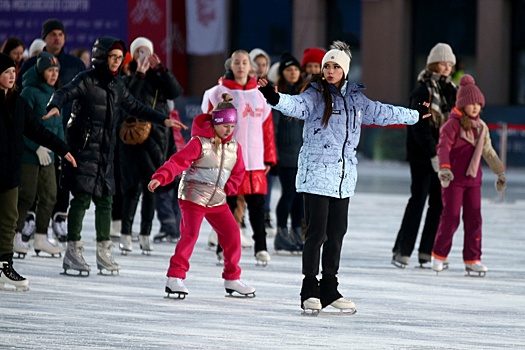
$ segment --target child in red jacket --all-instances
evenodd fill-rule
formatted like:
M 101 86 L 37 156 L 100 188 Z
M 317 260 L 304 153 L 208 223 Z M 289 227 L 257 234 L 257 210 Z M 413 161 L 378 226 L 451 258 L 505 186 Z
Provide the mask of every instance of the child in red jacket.
M 237 121 L 237 111 L 231 102 L 231 95 L 224 93 L 222 99 L 210 114 L 201 114 L 195 118 L 192 128 L 192 138 L 184 148 L 175 154 L 161 167 L 154 174 L 147 188 L 152 192 L 158 187 L 172 182 L 176 176 L 182 173 L 178 194 L 181 213 L 181 238 L 170 261 L 170 266 L 167 273 L 168 279 L 165 290 L 169 294 L 177 294 L 178 298 L 184 299 L 188 291 L 183 282 L 190 265 L 189 261 L 198 237 L 202 219 L 206 219 L 217 233 L 219 242 L 223 248 L 224 258 L 224 268 L 222 276 L 225 280 L 224 285 L 227 293 L 236 292 L 245 296 L 255 296 L 255 289 L 240 280 L 241 270 L 238 264 L 240 260 L 241 252 L 239 229 L 226 201 L 226 197 L 237 193 L 238 187 L 244 178 L 245 168 L 240 145 L 232 135 Z
M 459 225 L 461 208 L 463 207 L 464 239 L 463 259 L 468 273 L 475 272 L 482 276 L 488 271 L 487 267 L 481 263 L 481 239 L 482 229 L 481 206 L 481 184 L 482 172 L 480 164 L 481 155 L 485 159 L 494 173 L 498 176 L 495 186 L 498 191 L 503 191 L 506 186 L 506 179 L 502 163 L 492 146 L 487 125 L 480 118 L 479 114 L 485 103 L 484 97 L 471 75 L 466 74 L 461 78 L 456 100 L 456 106 L 451 113 L 448 120 L 441 128 L 437 151 L 440 167 L 438 175 L 442 185 L 442 193 L 443 209 L 432 253 L 433 259 L 432 269 L 437 272 L 442 271 L 447 257 L 451 249 L 453 236 Z

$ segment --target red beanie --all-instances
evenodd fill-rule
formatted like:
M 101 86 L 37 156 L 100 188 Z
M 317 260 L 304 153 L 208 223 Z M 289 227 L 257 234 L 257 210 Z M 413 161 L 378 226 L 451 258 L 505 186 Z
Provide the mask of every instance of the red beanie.
M 475 84 L 475 80 L 472 76 L 468 74 L 464 74 L 461 78 L 459 82 L 459 87 L 456 98 L 456 107 L 461 109 L 470 104 L 479 103 L 482 108 L 485 104 L 485 100 L 484 96 L 480 90 Z
M 307 48 L 304 50 L 301 65 L 303 68 L 307 65 L 306 64 L 311 62 L 322 64 L 322 61 L 326 51 L 322 49 L 313 47 L 315 48 Z
M 114 50 L 119 50 L 123 52 L 125 52 L 125 50 L 121 43 L 119 41 L 115 41 L 108 52 Z

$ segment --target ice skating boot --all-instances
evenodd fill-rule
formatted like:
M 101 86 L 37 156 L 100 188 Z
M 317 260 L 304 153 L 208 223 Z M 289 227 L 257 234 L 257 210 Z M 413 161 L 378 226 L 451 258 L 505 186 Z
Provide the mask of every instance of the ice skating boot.
M 311 297 L 302 302 L 302 306 L 303 312 L 304 315 L 308 315 L 317 316 L 322 308 L 321 302 L 319 298 Z
M 208 248 L 211 249 L 215 248 L 216 247 L 218 243 L 218 239 L 216 231 L 213 229 L 212 229 L 208 238 Z
M 444 269 L 444 264 L 445 260 L 443 260 L 433 257 L 432 262 L 432 270 L 436 272 L 436 275 Z
M 408 265 L 410 261 L 410 257 L 408 256 L 404 256 L 398 253 L 394 255 L 392 259 L 392 264 L 397 267 L 400 268 L 404 268 Z
M 218 266 L 220 265 L 224 265 L 224 255 L 223 251 L 218 251 L 217 253 L 216 251 L 217 260 L 218 260 L 217 264 Z
M 110 232 L 110 236 L 111 240 L 115 243 L 119 243 L 120 238 L 121 234 L 121 229 L 122 221 L 120 220 L 113 220 L 111 226 Z
M 302 227 L 301 227 L 292 228 L 292 229 L 290 233 L 295 243 L 301 250 L 302 251 L 304 246 L 304 242 L 302 236 Z
M 355 303 L 343 297 L 341 297 L 331 303 L 330 306 L 339 309 L 341 313 L 347 313 L 352 314 L 356 313 Z
M 175 294 L 176 298 L 179 299 L 185 299 L 186 295 L 190 292 L 189 291 L 186 287 L 183 282 L 183 279 L 171 277 L 168 277 L 168 280 L 165 287 L 165 291 L 167 294 L 167 298 L 170 298 L 171 294 Z
M 234 296 L 233 293 L 235 292 L 239 294 L 244 297 L 255 297 L 255 291 L 256 291 L 254 287 L 250 286 L 238 279 L 239 280 L 225 280 L 224 282 L 224 286 L 226 291 L 229 295 L 230 296 Z
M 302 248 L 297 245 L 292 235 L 289 233 L 288 228 L 283 227 L 283 228 L 279 227 L 276 235 L 274 241 L 274 248 L 277 253 L 281 253 L 285 252 L 295 254 L 302 252 Z
M 146 255 L 150 255 L 153 250 L 154 250 L 152 246 L 150 241 L 150 237 L 147 235 L 139 235 L 139 244 L 142 251 L 142 254 Z
M 119 272 L 119 265 L 115 262 L 113 254 L 113 244 L 111 240 L 97 242 L 96 250 L 96 254 L 97 268 L 99 270 L 99 274 L 103 276 L 102 270 L 108 270 L 112 276 L 115 271 L 118 276 Z
M 18 232 L 15 235 L 13 243 L 13 249 L 17 256 L 16 258 L 23 259 L 24 259 L 28 251 L 28 243 L 23 241 L 23 237 L 22 233 Z
M 0 258 L 0 290 L 4 290 L 13 291 L 13 290 L 20 291 L 25 291 L 29 290 L 28 285 L 28 280 L 20 275 L 14 270 L 12 262 L 12 258 L 10 255 L 7 259 L 5 256 Z M 15 287 L 13 288 L 7 288 L 6 284 Z
M 121 254 L 123 255 L 127 255 L 128 253 L 132 252 L 132 235 L 128 234 L 123 234 L 120 236 L 120 240 L 119 249 L 121 250 Z
M 480 262 L 476 262 L 472 264 L 465 264 L 465 268 L 467 272 L 467 276 L 480 277 L 485 277 L 486 273 L 488 272 L 488 268 Z M 473 275 L 470 274 L 472 271 Z
M 84 249 L 82 241 L 68 241 L 66 250 L 65 255 L 63 261 L 63 266 L 64 272 L 61 274 L 68 275 L 72 275 L 67 272 L 67 270 L 74 270 L 78 271 L 78 276 L 83 277 L 89 276 L 90 271 L 90 267 L 84 259 L 83 254 Z M 72 276 L 77 276 L 76 274 Z
M 48 239 L 48 238 L 47 234 L 41 233 L 35 233 L 34 246 L 35 251 L 38 257 L 39 255 L 40 257 L 40 252 L 42 251 L 47 253 L 51 255 L 51 257 L 55 258 L 56 257 L 61 257 L 61 248 L 52 244 Z
M 35 221 L 36 215 L 34 212 L 30 211 L 27 214 L 22 231 L 22 238 L 24 242 L 28 242 L 31 238 L 32 239 L 36 230 L 36 226 Z
M 67 233 L 68 235 L 67 226 L 67 213 L 61 212 L 56 212 L 53 217 L 52 226 L 53 232 L 59 242 L 63 243 L 67 241 Z
M 167 242 L 178 243 L 178 242 L 180 238 L 180 233 L 178 232 L 174 233 L 162 232 L 163 231 L 160 232 L 154 236 L 153 241 L 154 243 Z
M 267 266 L 268 263 L 271 259 L 271 257 L 269 253 L 265 250 L 260 250 L 262 251 L 258 251 L 255 255 L 256 261 L 256 265 L 262 265 L 263 267 Z

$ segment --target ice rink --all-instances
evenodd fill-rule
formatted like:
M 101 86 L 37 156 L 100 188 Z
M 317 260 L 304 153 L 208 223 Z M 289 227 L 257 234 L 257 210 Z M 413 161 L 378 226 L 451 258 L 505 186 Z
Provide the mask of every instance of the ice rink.
M 206 248 L 210 227 L 205 223 L 193 255 L 186 283 L 190 293 L 185 300 L 166 299 L 164 291 L 166 270 L 175 245 L 171 243 L 156 244 L 151 256 L 142 255 L 136 242 L 130 255 L 122 257 L 116 248 L 116 260 L 121 266 L 120 276 L 97 276 L 95 257 L 94 211 L 90 209 L 84 223 L 85 258 L 93 270 L 88 278 L 62 276 L 62 259 L 36 258 L 33 249 L 24 260 L 15 260 L 15 268 L 31 282 L 27 293 L 0 291 L 0 349 L 337 349 L 525 349 L 525 170 L 508 170 L 508 189 L 505 203 L 496 202 L 495 176 L 485 169 L 483 192 L 483 260 L 490 270 L 485 278 L 466 277 L 462 257 L 462 225 L 457 231 L 450 257 L 450 268 L 437 275 L 430 270 L 416 269 L 414 263 L 401 270 L 390 264 L 391 251 L 408 198 L 409 174 L 406 164 L 364 162 L 358 165 L 359 177 L 356 195 L 351 199 L 348 231 L 344 242 L 339 280 L 341 293 L 356 303 L 357 314 L 350 316 L 324 312 L 317 317 L 302 316 L 300 307 L 301 256 L 273 255 L 273 238 L 267 238 L 272 260 L 267 267 L 256 267 L 252 250 L 244 249 L 241 261 L 242 279 L 257 288 L 256 298 L 227 298 L 221 277 L 221 266 L 217 266 L 215 253 Z M 278 199 L 280 190 L 278 185 L 273 189 L 272 210 Z M 417 263 L 417 246 L 411 260 Z M 159 223 L 155 220 L 153 233 L 157 232 Z

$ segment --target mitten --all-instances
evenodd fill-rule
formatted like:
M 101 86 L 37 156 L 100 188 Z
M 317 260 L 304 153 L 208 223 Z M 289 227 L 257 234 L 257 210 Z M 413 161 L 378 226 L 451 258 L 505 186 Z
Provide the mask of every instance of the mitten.
M 45 166 L 46 166 L 50 165 L 52 161 L 50 156 L 49 153 L 52 152 L 52 151 L 40 145 L 36 151 L 40 164 L 40 165 Z
M 266 99 L 269 104 L 273 106 L 277 105 L 279 102 L 280 97 L 278 93 L 275 90 L 274 86 L 272 86 L 269 82 L 265 87 L 260 86 L 259 89 Z
M 438 173 L 438 177 L 440 181 L 443 188 L 447 188 L 448 187 L 450 182 L 454 180 L 454 176 L 452 172 L 449 168 L 441 168 Z
M 502 192 L 506 187 L 506 177 L 504 172 L 499 172 L 501 173 L 497 174 L 498 177 L 495 183 L 495 187 L 498 192 Z
M 430 159 L 431 163 L 433 169 L 436 173 L 439 172 L 439 163 L 438 156 L 436 155 Z

